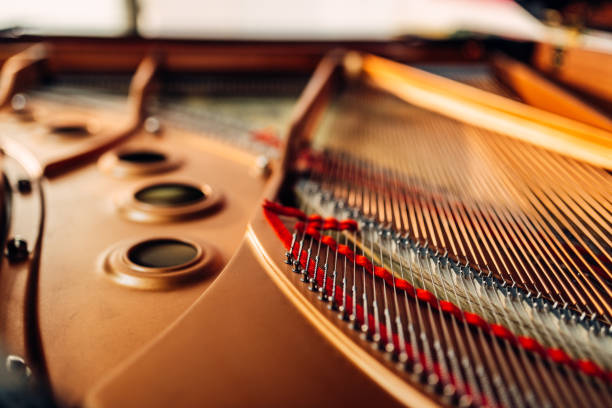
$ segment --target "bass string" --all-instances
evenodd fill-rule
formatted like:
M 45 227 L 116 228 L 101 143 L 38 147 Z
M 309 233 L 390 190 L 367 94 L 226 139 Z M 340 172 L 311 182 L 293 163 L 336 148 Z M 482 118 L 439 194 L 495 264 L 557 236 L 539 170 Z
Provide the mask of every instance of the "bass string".
M 429 212 L 433 212 L 430 208 Z
M 388 163 L 390 158 L 368 161 L 358 160 L 353 156 L 344 154 L 339 159 L 330 161 L 342 163 L 337 165 L 331 165 L 336 170 L 319 174 L 317 178 L 328 181 L 333 178 L 335 185 L 341 184 L 342 188 L 334 190 L 334 195 L 352 207 L 360 208 L 366 217 L 374 218 L 383 224 L 392 225 L 395 229 L 411 235 L 418 242 L 422 241 L 421 237 L 434 237 L 436 244 L 440 241 L 444 248 L 450 248 L 454 253 L 458 254 L 457 248 L 461 248 L 461 253 L 466 257 L 466 252 L 463 246 L 470 247 L 471 258 L 485 260 L 484 252 L 489 252 L 489 259 L 495 259 L 490 255 L 491 246 L 500 244 L 484 242 L 484 250 L 478 246 L 467 244 L 466 233 L 474 243 L 489 234 L 482 234 L 486 228 L 490 231 L 493 227 L 483 221 L 484 214 L 475 223 L 474 218 L 478 218 L 478 211 L 470 211 L 465 208 L 479 208 L 476 200 L 472 200 L 472 205 L 461 207 L 458 215 L 452 216 L 449 202 L 445 201 L 441 204 L 437 201 L 427 198 L 419 197 L 412 190 L 412 194 L 399 192 L 401 174 L 417 174 L 416 178 L 410 176 L 408 181 L 421 180 L 424 173 L 428 175 L 427 181 L 434 180 L 433 185 L 440 185 L 449 180 L 440 181 L 440 177 L 444 177 L 443 170 L 436 174 L 426 166 L 418 163 L 416 168 L 411 169 L 413 173 L 375 166 L 374 162 Z M 549 269 L 559 260 L 552 257 L 550 246 L 555 243 L 556 236 L 548 234 L 547 246 L 540 244 L 539 240 L 533 240 L 537 233 L 542 233 L 535 229 L 533 224 L 524 213 L 513 211 L 506 207 L 498 208 L 491 206 L 485 209 L 490 216 L 499 216 L 498 212 L 502 212 L 502 216 L 491 223 L 499 229 L 497 234 L 505 234 L 505 241 L 508 246 L 513 242 L 508 237 L 520 241 L 529 252 L 530 256 L 530 261 L 521 260 L 522 266 L 525 270 L 527 261 L 531 272 L 543 269 L 543 263 Z M 579 293 L 569 280 L 552 281 L 545 276 L 529 277 L 529 282 L 533 287 L 545 289 L 552 294 L 554 299 L 569 304 L 563 294 L 569 292 L 570 300 L 577 304 L 573 296 Z M 598 212 L 592 215 L 595 221 L 599 222 L 610 217 L 605 211 L 609 203 L 596 199 L 602 197 L 585 196 L 581 192 L 577 199 L 582 206 L 578 215 L 585 216 L 587 210 L 594 210 Z M 497 194 L 502 190 L 501 196 L 507 199 L 510 194 L 516 191 L 516 187 L 508 192 L 501 188 L 502 183 L 481 183 L 478 188 L 481 194 L 492 195 Z M 588 184 L 606 181 L 605 176 L 589 169 L 578 166 L 571 167 L 571 174 L 588 175 Z M 556 387 L 548 386 L 546 392 L 538 391 L 540 401 L 548 401 L 547 397 L 542 395 L 554 396 Z M 580 388 L 576 383 L 571 387 L 587 402 L 590 398 Z M 391 188 L 382 188 L 387 180 L 391 180 Z M 482 146 L 478 146 L 475 154 L 482 155 Z M 444 338 L 447 344 L 449 338 L 448 333 L 443 330 Z M 513 397 L 515 403 L 519 403 L 520 399 L 515 393 Z M 416 186 L 422 191 L 426 191 L 426 185 Z M 447 152 L 453 149 L 448 145 L 442 151 Z M 482 163 L 490 162 L 491 157 L 485 157 Z M 410 338 L 410 326 L 413 322 L 407 322 L 408 332 Z M 507 370 L 503 370 L 506 379 L 510 377 Z M 519 275 L 524 284 L 528 280 L 523 276 Z M 531 247 L 530 241 L 536 242 L 535 248 Z M 519 255 L 514 252 L 515 259 L 522 259 Z M 499 360 L 500 350 L 494 350 Z M 568 166 L 567 162 L 561 162 L 560 166 Z M 517 366 L 517 360 L 513 360 L 515 371 Z M 563 194 L 569 194 L 568 189 L 563 189 Z M 468 371 L 465 376 L 474 379 Z M 508 248 L 503 248 L 507 258 Z M 479 253 L 478 257 L 473 248 L 477 248 Z M 532 182 L 529 187 L 538 186 Z M 570 286 L 574 293 L 567 291 Z M 387 303 L 385 299 L 385 310 L 387 310 Z M 533 398 L 531 394 L 526 394 L 529 398 Z M 568 402 L 574 397 L 569 396 Z M 487 271 L 489 266 L 484 264 Z M 438 335 L 436 341 L 441 340 Z M 561 380 L 557 379 L 557 386 Z M 404 176 L 402 181 L 407 182 Z M 525 384 L 520 385 L 525 389 Z M 535 378 L 531 374 L 530 379 Z M 461 227 L 460 221 L 464 222 Z M 557 266 L 558 271 L 562 269 Z M 525 359 L 524 355 L 519 357 Z
M 496 386 L 496 391 L 497 395 L 504 395 L 506 386 L 513 395 L 513 399 L 511 403 L 507 398 L 507 394 L 505 398 L 499 398 L 503 405 L 519 406 L 523 406 L 521 397 L 516 385 L 511 382 L 502 381 L 502 377 L 495 374 L 497 371 L 490 371 L 492 369 L 488 360 L 490 356 L 485 359 L 486 366 L 482 366 L 482 360 L 478 361 L 479 355 L 483 349 L 472 344 L 472 348 L 476 359 L 476 364 L 473 360 L 466 364 L 464 362 L 464 366 L 468 367 L 467 374 L 469 384 L 469 378 L 471 370 L 468 369 L 475 365 L 480 380 L 484 385 L 485 391 L 485 395 L 487 395 L 487 401 L 491 402 L 495 401 L 495 397 L 493 395 L 491 389 L 487 390 L 487 383 L 490 387 L 490 381 L 489 383 L 487 372 L 493 373 L 493 382 Z M 437 373 L 445 373 L 444 364 L 440 364 L 441 361 L 439 355 L 435 355 L 431 353 L 430 344 L 435 344 L 436 341 L 440 341 L 440 338 L 434 334 L 431 342 L 427 336 L 432 332 L 428 331 L 423 336 L 423 332 L 419 333 L 419 337 L 424 341 L 423 345 L 428 348 L 424 349 L 425 358 L 424 362 L 428 372 L 433 370 Z M 575 395 L 581 395 L 582 399 L 575 399 L 578 397 L 567 395 L 565 401 L 578 402 L 588 402 L 590 398 L 588 397 L 582 389 L 575 388 Z M 432 318 L 431 314 L 427 324 L 423 322 L 427 319 L 424 319 L 421 314 L 421 320 L 419 323 L 419 327 L 425 327 L 432 324 L 436 324 Z M 545 382 L 549 378 L 545 376 L 539 381 L 530 385 L 537 390 L 538 382 Z M 429 375 L 427 380 L 434 384 L 437 380 L 437 375 Z M 511 375 L 507 370 L 502 373 L 505 381 Z M 452 369 L 449 371 L 453 373 L 454 378 L 463 378 Z M 434 370 L 434 361 L 443 368 L 440 370 Z M 593 401 L 589 401 L 595 406 L 600 406 L 598 398 Z M 332 270 L 328 266 L 326 261 L 322 271 Z M 366 239 L 366 240 L 377 239 L 375 235 L 367 238 L 361 237 L 361 240 Z M 526 397 L 530 395 L 529 389 L 522 390 Z M 357 290 L 357 294 L 367 289 L 364 286 Z M 540 405 L 544 406 L 548 405 L 545 398 L 541 400 L 545 402 Z M 422 257 L 419 262 L 425 262 L 426 257 Z M 480 345 L 487 347 L 487 343 L 484 342 Z M 437 324 L 438 326 L 444 323 L 440 320 Z M 444 337 L 444 342 L 448 342 L 448 338 Z M 597 395 L 597 388 L 592 395 Z M 363 330 L 363 326 L 355 328 Z M 522 373 L 525 371 L 521 369 L 518 373 Z M 369 337 L 370 340 L 376 340 L 372 337 Z M 324 259 L 329 260 L 329 255 Z M 462 290 L 468 290 L 465 286 Z M 500 356 L 496 354 L 496 358 L 500 358 Z M 557 382 L 562 381 L 558 377 Z M 564 386 L 561 382 L 558 386 Z M 541 391 L 538 390 L 538 394 L 541 395 Z M 312 243 L 308 246 L 312 248 Z M 470 331 L 466 331 L 469 336 Z M 561 406 L 564 404 L 555 404 Z M 546 374 L 545 370 L 542 374 Z M 479 388 L 471 388 L 476 390 Z M 556 373 L 552 372 L 553 376 Z M 424 269 L 423 265 L 420 267 Z M 410 274 L 413 275 L 415 271 Z M 563 389 L 561 393 L 565 392 Z M 455 285 L 456 288 L 459 285 Z M 446 381 L 450 381 L 447 378 Z M 458 382 L 462 384 L 462 381 Z M 448 389 L 446 386 L 444 389 Z M 500 353 L 501 351 L 495 352 Z M 372 330 L 370 326 L 370 331 Z M 463 285 L 465 285 L 464 281 Z M 524 386 L 524 382 L 522 386 Z
M 600 278 L 593 271 L 589 276 L 575 271 L 589 269 L 590 266 L 573 245 L 566 248 L 558 244 L 559 229 L 550 231 L 550 217 L 531 208 L 527 211 L 517 211 L 513 208 L 526 200 L 509 201 L 509 194 L 516 196 L 517 189 L 523 193 L 525 186 L 520 186 L 524 177 L 510 185 L 506 182 L 507 191 L 500 194 L 500 187 L 507 178 L 502 171 L 493 171 L 497 177 L 475 177 L 466 181 L 460 165 L 453 173 L 460 173 L 448 176 L 453 169 L 448 166 L 438 166 L 438 163 L 450 162 L 463 163 L 456 156 L 458 150 L 462 152 L 466 149 L 456 149 L 457 142 L 447 143 L 460 136 L 445 134 L 443 140 L 440 136 L 442 126 L 437 125 L 437 132 L 431 130 L 424 132 L 426 136 L 419 136 L 418 130 L 410 129 L 409 137 L 397 138 L 395 135 L 393 140 L 378 140 L 379 144 L 395 146 L 397 150 L 408 152 L 401 166 L 402 173 L 407 175 L 404 181 L 414 183 L 415 179 L 427 179 L 429 185 L 438 185 L 423 170 L 430 168 L 438 169 L 438 174 L 444 175 L 444 180 L 438 182 L 450 191 L 460 190 L 462 186 L 471 185 L 471 191 L 480 191 L 479 196 L 497 197 L 495 200 L 510 203 L 505 205 L 486 205 L 487 201 L 476 200 L 468 194 L 463 194 L 457 208 L 459 214 L 454 217 L 463 222 L 450 222 L 451 227 L 466 228 L 470 235 L 468 241 L 464 233 L 457 243 L 477 249 L 480 255 L 479 263 L 499 274 L 499 264 L 510 263 L 511 268 L 504 267 L 511 272 L 510 276 L 535 294 L 540 293 L 562 304 L 567 304 L 591 316 L 594 309 L 608 321 L 609 317 L 607 312 L 609 308 L 600 292 L 601 288 L 607 288 L 603 281 L 599 281 L 600 286 L 596 287 L 591 280 Z M 403 232 L 409 230 L 418 242 L 423 236 L 432 241 L 445 243 L 441 248 L 451 248 L 437 218 L 424 215 L 421 210 L 425 205 L 419 197 L 414 200 L 410 200 L 415 194 L 407 194 L 409 208 L 400 218 L 398 210 L 391 214 L 392 205 L 383 209 L 372 204 L 371 189 L 365 186 L 368 182 L 362 178 L 354 181 L 362 186 L 362 190 L 357 198 L 364 197 L 361 207 L 366 215 L 391 220 L 396 227 L 401 224 Z M 485 169 L 512 169 L 507 165 L 489 166 L 492 160 L 500 161 L 500 157 L 482 157 L 482 140 L 477 143 L 473 141 L 463 143 L 469 146 L 470 163 L 484 163 L 486 168 L 479 164 L 477 168 L 480 173 L 489 174 Z M 550 245 L 554 246 L 552 250 L 557 253 L 563 264 L 562 274 L 550 272 Z M 398 155 L 388 152 L 387 157 L 379 157 L 371 155 L 372 161 L 393 164 Z M 481 230 L 486 233 L 474 237 L 472 225 L 477 221 L 481 226 Z M 440 217 L 442 223 L 453 220 L 453 214 L 447 210 Z M 546 235 L 546 246 L 537 239 L 531 239 L 535 232 Z M 537 196 L 532 195 L 530 204 L 543 211 Z M 488 256 L 495 255 L 487 262 L 482 260 L 484 253 L 482 246 L 489 247 Z M 487 134 L 487 139 L 498 141 L 503 140 L 514 142 L 516 141 Z M 470 211 L 474 206 L 485 207 L 485 214 L 481 215 L 479 211 Z M 419 157 L 426 157 L 430 160 L 427 166 L 420 163 Z M 528 219 L 534 212 L 538 230 L 533 227 L 533 220 Z M 487 242 L 480 244 L 484 239 L 493 236 L 493 245 Z M 361 138 L 347 145 L 351 147 L 358 146 Z M 428 145 L 428 140 L 437 141 L 439 146 Z M 522 251 L 514 250 L 517 242 L 521 244 Z M 376 140 L 379 131 L 372 138 L 371 131 L 367 131 L 370 138 Z M 476 139 L 475 131 L 470 130 L 471 139 Z M 491 268 L 487 263 L 498 264 L 498 268 Z M 522 225 L 516 225 L 516 218 L 521 218 Z M 569 300 L 561 297 L 563 292 L 568 294 Z M 410 219 L 413 228 L 405 228 Z M 446 145 L 446 149 L 439 149 L 442 142 Z M 420 211 L 416 214 L 411 213 L 415 207 Z M 580 290 L 573 284 L 573 280 L 577 281 Z M 467 217 L 466 211 L 471 212 L 472 217 Z M 437 213 L 429 208 L 428 214 Z M 566 237 L 565 246 L 571 244 Z M 509 143 L 516 149 L 516 143 Z M 410 147 L 404 149 L 406 142 Z M 541 256 L 548 252 L 547 258 Z M 471 206 L 459 205 L 471 203 Z M 473 220 L 479 216 L 482 220 Z M 500 211 L 506 214 L 499 216 Z M 557 281 L 552 283 L 553 276 Z M 354 125 L 348 130 L 353 131 Z M 433 221 L 435 228 L 430 225 Z M 491 247 L 495 253 L 491 254 Z M 563 291 L 558 288 L 564 286 Z

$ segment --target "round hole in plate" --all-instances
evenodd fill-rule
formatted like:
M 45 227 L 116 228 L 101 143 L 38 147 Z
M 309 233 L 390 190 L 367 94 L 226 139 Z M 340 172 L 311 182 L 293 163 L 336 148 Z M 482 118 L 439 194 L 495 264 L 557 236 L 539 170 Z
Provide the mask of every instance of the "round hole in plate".
M 203 216 L 208 212 L 219 208 L 222 201 L 222 194 L 214 188 L 207 184 L 201 184 L 190 181 L 170 179 L 161 179 L 156 182 L 129 189 L 115 196 L 114 200 L 120 214 L 133 221 L 142 222 L 163 222 L 183 220 L 197 216 Z
M 136 164 L 150 164 L 163 162 L 167 160 L 167 156 L 160 152 L 152 150 L 146 150 L 132 150 L 119 153 L 117 156 L 120 161 L 125 162 Z
M 90 134 L 90 133 L 86 124 L 77 122 L 75 123 L 60 123 L 52 125 L 49 128 L 50 132 L 55 134 L 74 137 L 86 136 Z
M 139 176 L 144 175 L 171 171 L 179 167 L 183 162 L 180 156 L 172 152 L 161 149 L 157 147 L 143 146 L 129 146 L 116 150 L 108 152 L 101 157 L 98 164 L 101 170 L 117 177 Z
M 198 254 L 198 249 L 193 245 L 183 241 L 171 239 L 157 239 L 142 242 L 131 248 L 128 252 L 128 258 L 132 263 L 145 268 L 172 268 L 187 264 L 195 260 Z
M 137 191 L 134 196 L 136 200 L 142 203 L 158 206 L 180 206 L 192 204 L 203 201 L 207 195 L 199 188 L 188 184 L 176 183 L 160 183 L 145 187 Z
M 204 242 L 181 237 L 163 236 L 155 236 L 123 241 L 114 245 L 106 251 L 102 259 L 101 266 L 103 273 L 118 284 L 135 288 L 151 290 L 165 290 L 196 281 L 209 275 L 215 266 L 216 250 Z

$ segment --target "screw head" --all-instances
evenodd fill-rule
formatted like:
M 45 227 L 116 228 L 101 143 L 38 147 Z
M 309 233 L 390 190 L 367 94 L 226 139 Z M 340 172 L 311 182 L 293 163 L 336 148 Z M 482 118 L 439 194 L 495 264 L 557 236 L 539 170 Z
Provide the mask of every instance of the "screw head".
M 8 241 L 7 246 L 7 255 L 9 262 L 13 263 L 22 262 L 28 259 L 29 253 L 27 241 L 23 239 L 19 238 L 13 238 Z
M 22 378 L 26 379 L 31 376 L 31 370 L 25 362 L 23 358 L 15 355 L 9 355 L 6 359 L 5 365 L 8 372 L 12 374 L 16 375 Z
M 265 155 L 261 155 L 256 158 L 254 170 L 254 175 L 266 178 L 270 175 L 271 171 L 271 164 L 269 159 Z
M 32 188 L 30 180 L 26 179 L 19 179 L 17 183 L 17 187 L 19 192 L 23 194 L 26 194 L 31 192 Z
M 152 116 L 145 118 L 144 125 L 144 127 L 145 131 L 152 134 L 156 134 L 160 132 L 161 130 L 161 125 L 160 121 L 156 117 Z
M 12 97 L 11 102 L 11 108 L 16 112 L 20 112 L 24 111 L 27 105 L 27 100 L 25 95 L 21 93 L 17 93 Z

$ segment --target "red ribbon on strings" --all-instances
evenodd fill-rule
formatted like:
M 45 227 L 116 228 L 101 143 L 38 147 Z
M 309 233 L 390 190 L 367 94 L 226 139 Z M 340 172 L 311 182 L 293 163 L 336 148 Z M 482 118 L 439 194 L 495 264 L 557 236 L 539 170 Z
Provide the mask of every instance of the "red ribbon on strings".
M 332 251 L 336 251 L 337 247 L 336 241 L 330 236 L 326 236 L 328 235 L 321 237 L 321 242 L 325 245 L 329 247 Z
M 394 277 L 392 273 L 382 266 L 374 266 L 366 256 L 356 255 L 348 246 L 339 244 L 330 236 L 321 236 L 317 229 L 317 223 L 321 226 L 338 226 L 338 230 L 357 230 L 357 223 L 353 220 L 338 221 L 327 218 L 324 223 L 322 217 L 315 215 L 307 216 L 298 209 L 283 206 L 266 200 L 263 205 L 265 218 L 288 250 L 291 246 L 292 236 L 278 216 L 281 215 L 293 217 L 303 221 L 308 221 L 307 226 L 302 222 L 296 223 L 296 230 L 303 231 L 306 227 L 306 233 L 337 252 L 358 265 L 363 267 L 370 273 L 401 290 L 410 296 L 427 303 L 443 312 L 482 330 L 490 335 L 507 340 L 514 345 L 548 358 L 555 362 L 579 370 L 588 375 L 598 377 L 612 384 L 612 372 L 606 371 L 593 361 L 585 359 L 575 360 L 560 348 L 545 348 L 536 339 L 525 336 L 518 336 L 505 326 L 495 323 L 491 324 L 478 314 L 462 310 L 451 302 L 444 300 L 439 300 L 433 293 L 421 288 L 416 288 L 404 279 Z M 324 279 L 324 272 L 320 267 L 317 273 L 317 284 L 322 287 Z M 307 275 L 314 277 L 315 262 L 311 260 L 307 268 Z M 342 306 L 341 286 L 336 286 L 336 302 Z M 294 248 L 294 256 L 299 259 L 305 269 L 306 257 L 297 253 L 298 249 Z M 357 317 L 363 325 L 364 320 L 363 311 L 358 304 Z M 328 293 L 332 293 L 333 285 L 332 280 L 327 280 L 325 289 Z M 380 328 L 381 338 L 386 339 L 386 327 L 381 323 Z M 352 303 L 347 295 L 346 309 L 352 314 Z M 368 315 L 369 328 L 375 326 L 373 315 Z M 322 228 L 331 230 L 336 228 Z M 406 343 L 407 350 L 410 345 Z
M 347 257 L 350 262 L 353 262 L 354 260 L 354 254 L 352 250 L 346 245 L 338 244 L 340 245 L 337 245 L 339 253 Z

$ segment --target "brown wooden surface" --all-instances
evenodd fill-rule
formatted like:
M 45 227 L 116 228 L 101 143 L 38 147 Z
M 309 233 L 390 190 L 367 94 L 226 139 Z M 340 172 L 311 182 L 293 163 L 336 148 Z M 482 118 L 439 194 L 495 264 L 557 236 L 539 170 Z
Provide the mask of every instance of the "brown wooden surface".
M 311 72 L 325 54 L 336 48 L 351 49 L 374 53 L 405 62 L 416 61 L 456 61 L 481 60 L 485 55 L 485 47 L 478 42 L 461 40 L 444 42 L 434 42 L 415 39 L 384 41 L 242 41 L 231 40 L 201 41 L 122 38 L 33 37 L 26 36 L 0 43 L 0 49 L 11 46 L 11 50 L 42 42 L 48 45 L 50 58 L 47 68 L 49 73 L 70 72 L 133 72 L 141 60 L 148 55 L 165 56 L 164 68 L 170 71 L 211 71 L 218 70 L 243 72 L 262 71 L 272 71 Z M 0 52 L 0 62 L 4 55 Z
M 612 102 L 612 55 L 600 52 L 585 50 L 575 47 L 557 48 L 550 44 L 541 43 L 537 45 L 533 55 L 533 65 L 551 77 L 599 98 Z
M 158 137 L 136 130 L 142 119 L 142 104 L 135 104 L 137 115 L 91 110 L 33 101 L 36 123 L 22 122 L 9 112 L 2 112 L 1 123 L 21 132 L 7 132 L 13 154 L 23 160 L 21 171 L 29 166 L 33 178 L 44 168 L 60 169 L 43 182 L 45 224 L 39 268 L 31 263 L 2 266 L 0 310 L 4 324 L 0 329 L 12 352 L 42 358 L 53 389 L 61 403 L 80 404 L 87 394 L 87 406 L 310 406 L 369 405 L 383 406 L 436 404 L 419 390 L 399 381 L 390 367 L 365 356 L 368 365 L 359 361 L 360 354 L 349 350 L 356 344 L 347 332 L 338 333 L 324 325 L 323 310 L 312 313 L 279 283 L 279 264 L 284 249 L 260 214 L 261 197 L 276 198 L 298 149 L 306 142 L 340 71 L 341 54 L 333 55 L 323 62 L 296 108 L 288 135 L 285 167 L 275 162 L 271 181 L 253 176 L 254 157 L 187 132 L 169 127 Z M 476 60 L 484 56 L 463 46 L 428 47 L 426 43 L 363 43 L 203 42 L 65 39 L 48 39 L 49 53 L 47 74 L 66 72 L 132 72 L 146 55 L 162 56 L 164 69 L 172 71 L 276 71 L 311 72 L 324 54 L 340 45 L 394 57 L 399 61 Z M 120 286 L 101 271 L 101 260 L 109 248 L 125 239 L 161 235 L 203 239 L 218 250 L 216 267 L 198 282 L 167 291 L 146 291 Z M 209 183 L 223 191 L 225 203 L 219 211 L 186 222 L 144 225 L 121 217 L 112 198 L 147 180 L 162 180 L 168 176 Z M 102 171 L 93 160 L 109 147 L 128 141 L 171 151 L 184 158 L 183 164 L 169 174 L 120 179 Z M 80 141 L 49 135 L 44 122 L 63 112 L 100 122 L 102 131 Z M 12 232 L 27 235 L 31 241 L 37 240 L 41 219 L 34 217 L 12 225 Z M 24 197 L 19 211 L 42 215 L 38 196 Z M 40 339 L 27 341 L 28 310 L 34 310 L 37 318 L 29 332 Z M 28 295 L 26 279 L 34 275 L 38 291 Z M 125 138 L 116 139 L 127 122 L 131 127 Z M 243 236 L 250 219 L 251 234 L 247 243 Z M 31 38 L 15 44 L 36 43 L 39 39 Z M 147 79 L 138 89 L 145 91 L 151 79 Z
M 612 132 L 612 120 L 592 106 L 571 93 L 543 77 L 528 66 L 501 54 L 495 56 L 492 60 L 492 66 L 496 73 L 498 78 L 517 93 L 525 103 L 538 108 L 597 127 L 607 130 Z
M 43 351 L 53 389 L 60 401 L 71 404 L 78 403 L 88 389 L 114 366 L 127 358 L 171 323 L 208 287 L 223 265 L 235 251 L 244 233 L 246 224 L 265 186 L 265 179 L 253 176 L 254 158 L 244 158 L 223 147 L 208 144 L 203 137 L 167 128 L 160 136 L 141 134 L 134 136 L 133 142 L 171 152 L 184 158 L 182 166 L 168 174 L 117 179 L 100 171 L 95 163 L 55 178 L 44 185 L 46 219 L 37 300 Z M 123 240 L 149 236 L 154 237 L 160 234 L 187 238 L 195 236 L 212 245 L 217 251 L 216 264 L 211 273 L 196 283 L 166 291 L 141 291 L 118 285 L 102 273 L 100 263 L 105 251 L 114 244 Z M 174 180 L 211 183 L 223 192 L 224 204 L 220 210 L 189 221 L 158 224 L 142 224 L 120 217 L 112 198 L 151 179 L 164 179 L 169 176 Z M 3 311 L 12 314 L 2 319 L 20 326 L 23 303 L 37 302 L 24 296 L 23 284 L 7 281 L 7 275 L 3 279 Z M 35 148 L 36 142 L 27 139 L 47 138 L 47 143 L 59 142 L 56 135 L 43 134 L 44 129 L 38 132 L 9 133 L 20 143 Z M 28 356 L 27 352 L 18 340 L 19 328 L 3 330 L 3 338 L 15 338 L 16 346 L 9 340 L 9 352 Z M 47 151 L 42 147 L 34 151 L 42 164 Z M 11 278 L 25 276 L 25 272 L 17 273 L 15 267 L 5 269 L 12 272 Z M 64 140 L 61 144 L 66 153 L 70 150 L 70 140 Z M 22 235 L 29 236 L 18 224 L 13 227 Z M 19 212 L 29 208 L 20 204 Z M 26 128 L 37 124 L 25 124 Z M 76 152 L 83 150 L 77 146 Z

